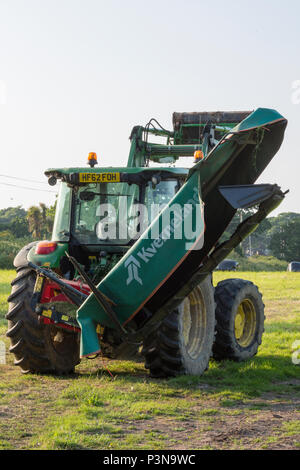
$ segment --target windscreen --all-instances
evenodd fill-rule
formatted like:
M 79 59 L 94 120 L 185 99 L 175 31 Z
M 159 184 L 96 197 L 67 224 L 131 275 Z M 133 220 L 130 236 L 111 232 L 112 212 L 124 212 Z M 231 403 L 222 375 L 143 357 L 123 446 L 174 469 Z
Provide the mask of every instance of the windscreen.
M 76 194 L 75 199 L 75 207 L 74 234 L 79 242 L 83 244 L 116 244 L 118 245 L 127 244 L 131 238 L 128 233 L 128 221 L 131 217 L 130 212 L 132 206 L 139 203 L 139 188 L 136 184 L 118 183 L 93 183 L 80 188 Z
M 108 244 L 125 245 L 139 237 L 155 217 L 174 196 L 178 189 L 179 185 L 177 180 L 163 180 L 154 186 L 150 180 L 145 186 L 140 185 L 123 183 L 93 183 L 80 188 L 76 194 L 75 201 L 74 234 L 79 242 L 83 244 Z

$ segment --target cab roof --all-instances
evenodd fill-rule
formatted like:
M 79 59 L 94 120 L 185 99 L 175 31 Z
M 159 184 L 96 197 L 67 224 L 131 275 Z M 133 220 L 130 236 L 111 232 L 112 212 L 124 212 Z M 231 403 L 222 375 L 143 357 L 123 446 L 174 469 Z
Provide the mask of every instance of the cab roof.
M 52 168 L 48 169 L 43 173 L 48 177 L 54 175 L 59 178 L 65 175 L 69 175 L 79 173 L 94 173 L 96 174 L 104 172 L 108 172 L 117 173 L 115 172 L 124 173 L 128 173 L 132 174 L 144 172 L 150 172 L 154 173 L 163 172 L 172 173 L 175 175 L 179 175 L 186 176 L 190 170 L 186 168 L 164 167 L 99 167 L 95 168 L 87 167 L 74 167 L 72 168 Z

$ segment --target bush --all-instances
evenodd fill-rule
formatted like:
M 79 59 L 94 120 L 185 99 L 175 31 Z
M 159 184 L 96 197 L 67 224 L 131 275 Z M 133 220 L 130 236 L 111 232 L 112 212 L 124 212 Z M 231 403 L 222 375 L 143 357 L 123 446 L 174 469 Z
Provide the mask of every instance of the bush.
M 27 239 L 21 238 L 23 239 L 5 240 L 0 240 L 0 269 L 14 269 L 13 261 L 15 257 L 22 247 L 28 244 L 32 239 Z
M 231 253 L 230 257 L 235 260 L 239 262 L 238 271 L 274 271 L 272 272 L 280 271 L 286 271 L 288 264 L 286 261 L 278 260 L 277 258 L 270 256 L 261 256 L 257 255 L 250 257 L 241 257 L 235 253 Z

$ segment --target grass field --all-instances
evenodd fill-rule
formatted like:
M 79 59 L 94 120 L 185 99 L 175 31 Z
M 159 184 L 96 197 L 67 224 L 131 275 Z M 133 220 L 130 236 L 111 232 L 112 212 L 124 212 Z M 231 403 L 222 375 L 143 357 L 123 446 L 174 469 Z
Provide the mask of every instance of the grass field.
M 209 370 L 201 377 L 187 376 L 165 380 L 150 379 L 142 364 L 130 362 L 108 361 L 104 364 L 100 358 L 94 361 L 84 360 L 77 368 L 77 373 L 71 377 L 55 377 L 44 375 L 22 375 L 18 368 L 14 367 L 11 355 L 7 353 L 7 365 L 0 365 L 0 449 L 199 449 L 300 449 L 300 365 L 294 365 L 291 360 L 293 343 L 300 338 L 300 275 L 286 272 L 258 273 L 239 273 L 233 276 L 252 280 L 261 289 L 266 307 L 266 328 L 259 354 L 249 362 L 239 363 L 211 361 Z M 10 291 L 10 282 L 14 276 L 13 271 L 0 271 L 0 340 L 4 341 L 8 349 L 8 342 L 5 337 L 6 323 L 4 317 L 7 308 L 6 299 Z M 214 284 L 223 279 L 232 277 L 232 273 L 217 273 L 214 277 Z

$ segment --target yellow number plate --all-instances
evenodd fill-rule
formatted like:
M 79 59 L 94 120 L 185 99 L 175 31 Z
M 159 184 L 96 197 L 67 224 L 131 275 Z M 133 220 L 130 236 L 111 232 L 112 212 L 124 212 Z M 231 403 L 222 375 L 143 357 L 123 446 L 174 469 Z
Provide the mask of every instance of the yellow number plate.
M 82 183 L 103 183 L 116 182 L 120 182 L 120 173 L 79 173 L 79 182 Z

